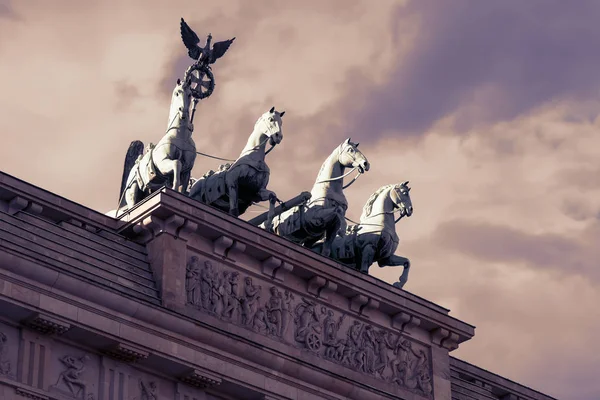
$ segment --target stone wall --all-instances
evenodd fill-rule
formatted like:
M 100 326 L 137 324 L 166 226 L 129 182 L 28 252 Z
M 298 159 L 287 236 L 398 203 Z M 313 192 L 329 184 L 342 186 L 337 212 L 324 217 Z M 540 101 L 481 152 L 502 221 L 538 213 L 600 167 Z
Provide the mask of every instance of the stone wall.
M 219 398 L 198 389 L 122 362 L 71 343 L 24 328 L 18 328 L 5 323 L 0 323 L 0 400 L 22 400 L 26 398 L 44 400 L 215 400 Z

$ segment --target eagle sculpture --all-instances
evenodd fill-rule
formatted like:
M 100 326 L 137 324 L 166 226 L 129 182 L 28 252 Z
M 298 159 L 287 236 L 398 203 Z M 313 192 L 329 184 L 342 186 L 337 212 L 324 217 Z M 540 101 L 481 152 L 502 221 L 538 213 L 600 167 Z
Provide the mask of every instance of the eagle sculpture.
M 181 17 L 180 27 L 182 40 L 188 50 L 188 54 L 192 59 L 203 62 L 206 64 L 213 64 L 218 59 L 224 55 L 235 39 L 235 37 L 231 39 L 214 43 L 211 50 L 210 44 L 211 45 L 212 36 L 209 32 L 204 48 L 199 46 L 200 39 L 197 35 Z

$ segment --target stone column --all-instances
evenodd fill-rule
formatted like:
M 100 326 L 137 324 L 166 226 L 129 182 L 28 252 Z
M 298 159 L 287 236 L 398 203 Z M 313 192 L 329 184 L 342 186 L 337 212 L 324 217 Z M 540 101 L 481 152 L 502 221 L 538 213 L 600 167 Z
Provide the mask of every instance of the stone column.
M 186 279 L 187 241 L 190 234 L 196 231 L 198 225 L 177 215 L 173 215 L 164 220 L 154 216 L 149 216 L 136 226 L 136 231 L 142 234 L 141 238 L 147 249 L 149 262 L 159 291 L 163 306 L 176 310 L 182 310 L 186 303 L 186 289 L 185 285 Z
M 432 364 L 432 373 L 434 400 L 451 400 L 451 386 L 450 363 L 450 357 L 449 352 L 457 348 L 458 335 L 442 328 L 438 328 L 431 333 L 432 346 L 431 350 Z

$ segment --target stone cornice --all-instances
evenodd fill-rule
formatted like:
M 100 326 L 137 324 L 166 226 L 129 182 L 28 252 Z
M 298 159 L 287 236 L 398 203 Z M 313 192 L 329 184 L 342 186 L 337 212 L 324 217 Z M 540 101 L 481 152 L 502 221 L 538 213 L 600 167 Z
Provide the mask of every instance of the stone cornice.
M 78 221 L 80 225 L 92 227 L 96 229 L 115 230 L 120 225 L 118 221 L 103 214 L 33 185 L 0 171 L 0 209 L 5 208 L 5 211 L 9 213 L 27 208 L 27 211 L 31 211 L 57 223 L 70 220 L 72 219 Z
M 554 398 L 532 389 L 495 374 L 471 364 L 456 358 L 450 356 L 450 368 L 458 374 L 461 379 L 472 383 L 482 387 L 487 387 L 492 394 L 503 400 L 558 400 Z
M 192 235 L 198 235 L 213 242 L 214 252 L 226 258 L 234 257 L 234 252 L 243 252 L 262 263 L 262 273 L 282 282 L 288 273 L 303 277 L 309 276 L 307 283 L 307 292 L 324 299 L 332 292 L 342 293 L 348 300 L 349 310 L 368 318 L 370 312 L 378 310 L 388 315 L 391 327 L 403 331 L 417 326 L 431 333 L 433 343 L 452 351 L 461 343 L 474 336 L 474 327 L 448 315 L 448 310 L 370 276 L 366 276 L 279 237 L 168 189 L 157 191 L 123 218 L 123 224 L 119 230 L 121 234 L 143 243 L 161 234 L 180 236 L 182 227 L 187 226 L 183 239 L 188 239 Z

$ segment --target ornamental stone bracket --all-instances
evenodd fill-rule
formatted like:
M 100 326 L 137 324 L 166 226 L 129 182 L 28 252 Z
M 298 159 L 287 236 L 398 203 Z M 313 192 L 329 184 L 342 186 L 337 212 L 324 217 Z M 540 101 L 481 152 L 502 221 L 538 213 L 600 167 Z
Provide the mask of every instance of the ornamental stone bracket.
M 403 312 L 399 312 L 401 313 L 395 314 L 392 318 L 392 327 L 402 332 L 408 331 L 419 326 L 421 322 L 420 319 L 412 315 Z
M 133 231 L 138 235 L 136 238 L 138 242 L 145 244 L 162 234 L 167 234 L 173 236 L 174 238 L 186 240 L 198 229 L 198 224 L 182 217 L 178 215 L 172 215 L 166 219 L 162 219 L 154 215 L 150 215 L 133 226 Z
M 280 282 L 284 282 L 286 276 L 293 271 L 293 265 L 283 261 L 280 259 L 272 256 L 265 260 L 261 263 L 261 267 L 262 273 L 275 280 Z
M 337 284 L 330 280 L 318 275 L 314 276 L 314 277 L 307 281 L 307 292 L 315 296 L 315 297 L 327 300 L 331 294 L 336 292 L 337 288 Z
M 107 348 L 102 352 L 112 358 L 125 363 L 135 363 L 148 358 L 150 353 L 139 347 L 133 345 L 122 343 L 117 343 L 117 344 Z
M 54 317 L 49 316 L 41 313 L 36 313 L 31 316 L 23 320 L 22 323 L 25 326 L 37 332 L 47 335 L 61 335 L 66 332 L 71 328 L 70 324 Z
M 42 213 L 43 207 L 35 202 L 31 201 L 19 196 L 15 196 L 15 197 L 11 199 L 8 203 L 8 207 L 7 212 L 9 215 L 13 215 L 21 211 L 25 211 L 34 214 L 38 215 Z
M 353 312 L 364 317 L 369 317 L 369 313 L 376 311 L 380 305 L 379 301 L 373 298 L 360 294 L 351 298 L 349 304 L 349 309 Z
M 431 340 L 433 344 L 437 345 L 446 349 L 450 351 L 456 350 L 458 347 L 458 342 L 459 338 L 458 334 L 457 334 L 446 329 L 440 328 L 431 331 Z
M 242 253 L 246 250 L 246 245 L 238 240 L 236 240 L 224 235 L 219 237 L 213 241 L 213 252 L 222 258 L 230 260 L 235 262 L 236 256 Z
M 191 386 L 203 389 L 211 388 L 220 385 L 222 382 L 221 378 L 209 372 L 202 370 L 196 369 L 192 369 L 187 372 L 181 375 L 179 379 L 182 382 Z

